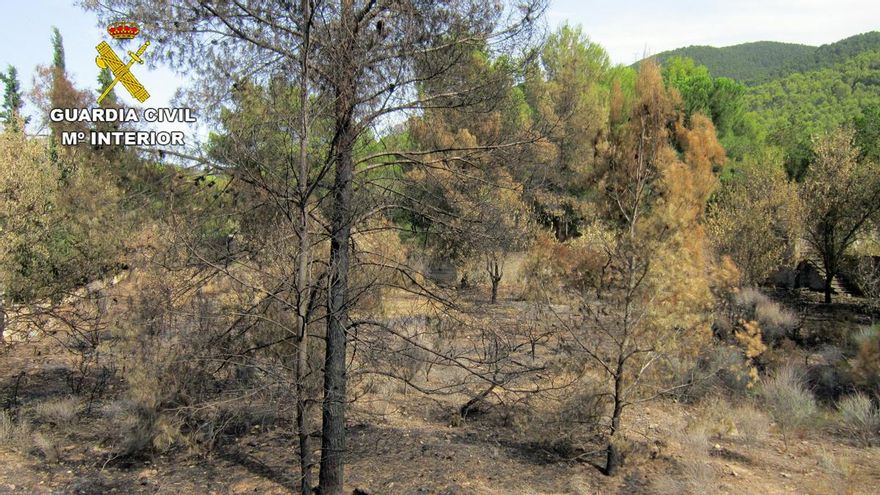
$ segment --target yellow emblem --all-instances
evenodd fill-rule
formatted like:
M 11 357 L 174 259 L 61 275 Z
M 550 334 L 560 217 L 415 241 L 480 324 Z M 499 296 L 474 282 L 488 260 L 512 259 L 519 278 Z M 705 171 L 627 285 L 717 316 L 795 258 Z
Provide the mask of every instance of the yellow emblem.
M 136 52 L 129 51 L 128 53 L 131 57 L 128 63 L 124 64 L 108 44 L 102 41 L 96 48 L 99 54 L 96 58 L 96 64 L 101 68 L 107 68 L 111 71 L 115 78 L 104 90 L 102 94 L 98 97 L 98 104 L 104 99 L 117 82 L 122 82 L 122 84 L 131 95 L 133 97 L 142 103 L 149 98 L 150 95 L 144 87 L 135 77 L 131 72 L 130 69 L 135 62 L 142 64 L 144 63 L 142 56 L 150 44 L 149 42 L 145 42 Z

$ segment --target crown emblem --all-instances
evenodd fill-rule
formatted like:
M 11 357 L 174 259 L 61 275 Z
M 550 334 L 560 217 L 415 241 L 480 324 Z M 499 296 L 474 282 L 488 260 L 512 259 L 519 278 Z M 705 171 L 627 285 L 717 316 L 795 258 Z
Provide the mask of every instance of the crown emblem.
M 107 31 L 113 39 L 133 39 L 139 32 L 139 28 L 136 23 L 127 21 L 122 21 L 113 23 L 108 26 Z

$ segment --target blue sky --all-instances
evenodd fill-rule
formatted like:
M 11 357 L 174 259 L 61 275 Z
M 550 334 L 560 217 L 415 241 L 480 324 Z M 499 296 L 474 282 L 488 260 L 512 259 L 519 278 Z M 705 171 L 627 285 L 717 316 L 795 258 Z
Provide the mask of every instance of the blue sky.
M 8 64 L 14 65 L 18 70 L 22 84 L 28 92 L 32 87 L 35 70 L 38 65 L 50 65 L 52 60 L 51 27 L 58 26 L 64 41 L 67 71 L 79 89 L 97 89 L 98 68 L 95 63 L 96 52 L 95 47 L 101 40 L 111 40 L 105 30 L 106 26 L 99 26 L 93 13 L 86 13 L 71 0 L 0 0 L 2 4 L 0 22 L 0 66 L 4 71 Z M 133 71 L 152 96 L 146 103 L 150 106 L 169 106 L 174 95 L 185 79 L 164 67 L 149 67 L 136 65 Z M 138 104 L 119 86 L 115 93 L 130 104 Z M 162 124 L 161 130 L 188 129 L 183 124 Z M 125 61 L 124 50 L 136 50 L 131 43 L 123 49 L 113 46 Z M 144 58 L 149 62 L 149 49 Z
M 547 19 L 551 28 L 566 22 L 582 25 L 585 33 L 608 50 L 614 62 L 628 64 L 648 54 L 694 44 L 722 46 L 750 41 L 769 40 L 806 43 L 816 45 L 831 42 L 861 32 L 880 29 L 880 0 L 666 0 L 604 0 L 600 1 L 552 0 Z M 0 22 L 0 68 L 12 63 L 18 68 L 23 85 L 30 90 L 35 66 L 51 62 L 50 30 L 53 25 L 59 27 L 64 38 L 68 70 L 75 83 L 82 88 L 96 88 L 95 45 L 107 36 L 93 14 L 84 12 L 71 0 L 3 0 Z M 135 73 L 151 93 L 150 106 L 167 106 L 185 78 L 162 67 L 136 67 Z M 124 91 L 116 92 L 128 99 Z

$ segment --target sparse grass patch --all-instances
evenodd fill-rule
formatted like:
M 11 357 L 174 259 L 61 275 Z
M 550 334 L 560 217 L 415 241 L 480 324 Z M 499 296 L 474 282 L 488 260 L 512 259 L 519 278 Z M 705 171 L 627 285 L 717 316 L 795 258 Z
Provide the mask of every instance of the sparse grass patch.
M 80 407 L 79 401 L 72 397 L 66 397 L 68 398 L 58 399 L 41 402 L 34 406 L 33 413 L 40 421 L 52 424 L 58 427 L 63 427 L 68 426 L 76 420 Z
M 703 400 L 696 411 L 696 417 L 688 423 L 689 436 L 693 436 L 702 433 L 708 436 L 720 438 L 731 436 L 738 436 L 738 430 L 733 417 L 733 408 L 729 402 L 722 397 L 709 397 Z
M 804 386 L 802 374 L 795 368 L 791 366 L 783 366 L 773 376 L 764 379 L 759 392 L 763 402 L 771 416 L 779 427 L 786 445 L 791 434 L 801 432 L 816 419 L 818 409 L 814 395 Z
M 5 410 L 0 413 L 0 444 L 20 453 L 28 453 L 33 446 L 33 431 L 31 425 L 26 420 L 16 419 L 12 418 Z
M 821 493 L 843 493 L 848 494 L 853 493 L 853 467 L 848 458 L 836 455 L 821 447 L 818 453 L 818 459 L 817 466 L 832 478 L 829 480 L 820 479 L 821 483 L 826 486 L 820 486 Z
M 768 437 L 770 426 L 770 421 L 766 414 L 758 410 L 748 402 L 735 407 L 732 413 L 733 420 L 737 428 L 740 439 L 749 444 L 758 444 L 764 442 Z
M 837 421 L 841 431 L 851 438 L 855 439 L 863 446 L 872 446 L 880 434 L 880 410 L 866 394 L 857 393 L 841 399 L 838 404 L 838 416 Z
M 708 494 L 717 493 L 718 475 L 713 466 L 708 462 L 710 445 L 709 438 L 714 433 L 709 427 L 707 417 L 712 415 L 710 411 L 706 411 L 696 419 L 673 434 L 671 439 L 679 444 L 684 455 L 678 462 L 678 468 L 676 473 L 666 473 L 657 477 L 650 485 L 653 489 L 652 493 L 669 493 Z
M 681 452 L 681 459 L 679 463 L 679 472 L 674 476 L 667 474 L 657 477 L 651 485 L 656 493 L 697 494 L 711 494 L 717 492 L 717 474 L 713 466 L 707 461 L 710 445 L 709 439 L 710 435 L 701 424 L 693 424 L 676 434 L 674 440 L 679 444 Z

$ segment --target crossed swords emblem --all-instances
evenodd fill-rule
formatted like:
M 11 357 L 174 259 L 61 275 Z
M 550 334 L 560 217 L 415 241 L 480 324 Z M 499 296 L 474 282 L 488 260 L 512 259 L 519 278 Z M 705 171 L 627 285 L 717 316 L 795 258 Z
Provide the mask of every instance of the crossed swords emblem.
M 102 41 L 96 48 L 99 54 L 96 58 L 96 63 L 99 68 L 107 68 L 111 71 L 115 78 L 97 99 L 98 104 L 108 95 L 117 82 L 121 82 L 132 97 L 143 103 L 150 95 L 143 86 L 130 71 L 132 65 L 136 62 L 140 64 L 144 63 L 142 56 L 151 42 L 145 42 L 136 52 L 128 51 L 131 58 L 127 64 L 123 63 L 107 42 Z

